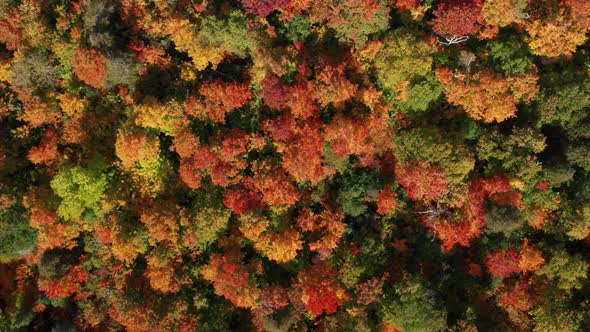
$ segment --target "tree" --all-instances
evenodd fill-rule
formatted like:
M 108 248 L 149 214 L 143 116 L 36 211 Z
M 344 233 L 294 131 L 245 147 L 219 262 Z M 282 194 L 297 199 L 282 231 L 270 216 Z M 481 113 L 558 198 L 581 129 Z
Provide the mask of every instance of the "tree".
M 374 61 L 378 76 L 385 87 L 393 90 L 397 89 L 400 83 L 411 80 L 415 77 L 425 76 L 432 70 L 432 56 L 434 52 L 434 48 L 410 31 L 405 29 L 398 29 L 386 36 L 383 42 L 383 47 L 377 54 Z
M 542 170 L 538 162 L 536 155 L 542 152 L 546 146 L 546 138 L 540 131 L 529 128 L 514 128 L 512 132 L 508 135 L 503 135 L 496 131 L 483 134 L 480 138 L 477 144 L 476 149 L 479 159 L 488 161 L 488 172 L 496 172 L 500 170 L 528 182 Z
M 315 240 L 309 243 L 310 250 L 317 251 L 322 257 L 330 257 L 331 253 L 338 246 L 347 226 L 344 222 L 344 214 L 338 211 L 334 211 L 327 208 L 319 213 L 315 213 L 307 209 L 302 210 L 297 217 L 297 226 L 305 232 L 310 232 Z
M 261 1 L 245 0 L 240 0 L 245 9 L 248 14 L 253 14 L 262 17 L 266 17 L 272 12 L 276 10 L 286 8 L 289 4 L 289 0 L 265 0 Z
M 578 289 L 582 287 L 584 282 L 587 278 L 588 269 L 589 265 L 579 254 L 571 255 L 563 248 L 555 248 L 550 251 L 549 259 L 547 263 L 540 268 L 536 273 L 537 274 L 554 280 L 558 288 L 567 291 L 574 289 Z
M 385 320 L 405 331 L 411 332 L 426 331 L 438 331 L 446 328 L 447 313 L 442 306 L 434 291 L 427 288 L 419 278 L 412 278 L 386 290 L 382 300 L 381 309 L 384 315 Z
M 134 104 L 133 111 L 136 125 L 146 128 L 151 128 L 156 129 L 168 135 L 172 135 L 176 127 L 176 121 L 180 118 L 183 113 L 182 105 L 173 99 L 163 103 L 154 97 L 152 96 L 146 96 L 140 104 Z
M 12 61 L 10 80 L 13 87 L 26 93 L 32 93 L 55 88 L 59 81 L 58 72 L 51 60 L 47 55 L 38 51 L 32 51 L 18 57 Z
M 38 238 L 37 231 L 30 223 L 29 215 L 24 207 L 16 202 L 9 204 L 6 196 L 2 195 L 2 209 L 0 213 L 0 242 L 2 245 L 0 248 L 0 263 L 6 263 L 17 260 L 30 253 L 38 245 Z
M 135 83 L 139 76 L 139 72 L 140 66 L 137 58 L 129 54 L 121 54 L 116 56 L 106 58 L 106 66 L 105 87 L 109 89 L 119 86 L 124 86 L 129 87 L 132 91 L 135 87 Z
M 60 216 L 66 219 L 72 218 L 76 219 L 80 218 L 85 211 L 92 211 L 97 215 L 101 213 L 101 208 L 99 203 L 107 186 L 107 177 L 99 167 L 89 168 L 83 168 L 77 164 L 73 166 L 67 166 L 59 170 L 51 181 L 51 187 L 55 193 L 62 199 L 57 211 Z
M 12 51 L 18 49 L 22 40 L 24 37 L 19 24 L 20 19 L 17 7 L 16 6 L 11 8 L 6 13 L 3 18 L 0 22 L 0 42 L 4 43 L 7 49 Z
M 313 125 L 307 125 L 297 131 L 297 135 L 288 144 L 278 144 L 280 148 L 282 145 L 283 154 L 282 158 L 283 166 L 297 182 L 309 181 L 314 185 L 329 176 L 333 171 L 324 165 L 322 160 L 323 154 L 323 140 L 318 127 Z
M 110 31 L 116 23 L 115 21 L 116 11 L 115 5 L 103 0 L 96 1 L 88 2 L 83 3 L 83 7 L 84 13 L 82 17 L 84 27 L 90 46 L 94 48 L 107 50 L 115 46 L 115 37 Z
M 237 306 L 243 308 L 253 308 L 257 306 L 256 301 L 262 294 L 260 289 L 250 281 L 252 274 L 246 265 L 241 264 L 235 255 L 227 254 L 212 254 L 209 260 L 209 263 L 200 270 L 200 273 L 204 279 L 212 283 L 216 294 L 224 297 Z
M 334 314 L 337 310 L 344 302 L 348 297 L 344 289 L 338 283 L 336 279 L 336 271 L 327 263 L 323 262 L 312 266 L 309 269 L 298 272 L 297 279 L 298 286 L 301 290 L 301 296 L 300 300 L 305 304 L 305 308 L 309 311 L 314 318 L 325 312 L 328 315 Z
M 436 8 L 433 12 L 434 17 L 431 22 L 435 33 L 444 37 L 456 37 L 472 35 L 476 33 L 482 28 L 483 22 L 482 8 L 484 4 L 479 0 L 443 0 Z
M 230 188 L 226 190 L 224 195 L 223 202 L 226 207 L 230 209 L 235 213 L 239 215 L 249 210 L 257 209 L 261 207 L 261 196 L 256 192 L 250 189 L 244 188 L 234 187 L 236 188 Z
M 144 275 L 149 279 L 150 284 L 153 289 L 163 293 L 177 293 L 180 289 L 182 285 L 182 281 L 178 276 L 176 266 L 178 262 L 172 253 L 165 249 L 158 247 L 153 250 L 147 257 L 147 268 Z
M 531 314 L 534 318 L 535 325 L 534 332 L 568 331 L 573 331 L 578 330 L 583 319 L 583 312 L 573 306 L 570 296 L 557 289 L 550 289 L 542 296 L 540 304 L 531 310 Z
M 495 69 L 507 75 L 512 75 L 523 74 L 529 71 L 533 65 L 533 61 L 529 54 L 528 45 L 515 36 L 511 36 L 505 40 L 495 40 L 488 42 L 486 47 L 489 51 L 489 59 Z M 490 2 L 486 2 L 487 5 Z
M 421 127 L 401 130 L 396 133 L 395 140 L 395 153 L 398 160 L 398 164 L 403 165 L 409 162 L 421 162 L 425 161 L 429 162 L 431 166 L 440 166 L 446 176 L 446 181 L 450 185 L 462 184 L 467 176 L 473 168 L 475 163 L 474 156 L 467 146 L 456 136 L 445 134 L 438 129 L 427 127 Z
M 287 175 L 286 171 L 281 168 L 260 164 L 253 167 L 254 174 L 253 183 L 256 189 L 262 193 L 262 199 L 266 204 L 272 208 L 289 207 L 295 204 L 300 199 L 300 195 L 296 188 Z
M 217 240 L 227 228 L 231 217 L 231 212 L 223 207 L 220 206 L 216 207 L 207 207 L 201 208 L 194 212 L 188 223 L 182 226 L 186 237 L 192 237 L 194 234 L 194 245 L 202 250 L 206 249 L 217 241 Z M 181 216 L 181 224 L 183 224 L 184 220 Z
M 374 149 L 372 146 L 370 138 L 370 130 L 357 118 L 349 117 L 338 114 L 332 120 L 324 129 L 324 139 L 330 143 L 331 150 L 335 153 L 338 158 L 343 158 L 351 154 L 371 154 Z
M 71 64 L 77 77 L 85 83 L 94 88 L 99 89 L 105 88 L 107 71 L 107 66 L 106 68 L 107 61 L 106 57 L 101 53 L 93 49 L 88 49 L 78 48 L 74 53 L 71 62 Z
M 520 254 L 513 248 L 508 249 L 510 250 L 499 250 L 488 254 L 486 258 L 486 266 L 491 275 L 498 278 L 508 278 L 510 275 L 521 272 L 519 264 L 521 258 Z
M 427 201 L 432 200 L 437 201 L 448 190 L 448 186 L 444 172 L 441 167 L 432 165 L 426 161 L 422 161 L 417 163 L 409 162 L 402 165 L 398 165 L 395 169 L 397 180 L 402 186 L 406 188 L 408 195 L 412 200 L 419 201 Z
M 178 207 L 164 201 L 162 204 L 151 204 L 142 209 L 140 217 L 141 222 L 145 225 L 151 238 L 149 242 L 151 245 L 155 245 L 161 242 L 164 242 L 173 246 L 177 245 L 180 226 L 178 221 L 180 212 Z
M 167 20 L 167 24 L 164 29 L 164 32 L 171 37 L 174 42 L 177 49 L 183 52 L 187 52 L 191 59 L 197 70 L 203 70 L 210 65 L 215 69 L 223 60 L 227 53 L 232 53 L 239 57 L 245 57 L 252 51 L 256 49 L 256 44 L 248 28 L 246 15 L 238 10 L 232 10 L 228 16 L 219 17 L 212 15 L 206 15 L 202 18 L 198 30 L 196 25 L 187 19 L 173 17 Z
M 253 246 L 266 256 L 266 257 L 279 263 L 286 263 L 293 260 L 303 248 L 303 242 L 301 238 L 301 234 L 294 228 L 288 228 L 280 232 L 268 231 L 261 234 Z
M 61 298 L 68 297 L 80 291 L 81 289 L 81 284 L 85 282 L 90 274 L 78 265 L 71 268 L 66 276 L 60 279 L 54 280 L 40 280 L 38 284 L 39 290 L 43 292 L 49 298 Z
M 331 66 L 324 66 L 317 75 L 314 84 L 314 90 L 313 95 L 320 105 L 326 106 L 331 103 L 338 108 L 342 108 L 345 102 L 349 101 L 356 93 L 358 86 L 347 79 L 345 72 L 345 67 L 343 63 L 335 67 Z
M 587 1 L 579 0 L 565 0 L 564 4 L 570 7 L 570 13 L 575 23 L 579 28 L 589 31 L 590 29 L 590 6 Z
M 408 87 L 400 91 L 399 100 L 400 100 L 402 109 L 417 112 L 423 112 L 429 109 L 429 107 L 440 99 L 443 91 L 443 87 L 434 75 L 429 74 L 426 77 L 414 78 Z
M 368 209 L 367 202 L 376 200 L 377 188 L 377 181 L 376 174 L 368 172 L 360 172 L 356 174 L 349 172 L 342 178 L 341 183 L 336 200 L 344 213 L 353 217 L 358 217 L 365 213 Z
M 521 258 L 519 264 L 520 269 L 524 272 L 533 272 L 538 270 L 542 266 L 545 261 L 541 251 L 528 243 L 528 239 L 525 238 L 523 242 L 522 247 L 520 253 Z
M 34 147 L 30 149 L 28 155 L 28 159 L 35 164 L 49 164 L 58 157 L 58 139 L 57 134 L 53 128 L 49 127 L 44 133 L 41 140 L 39 145 Z
M 39 268 L 39 274 L 43 279 L 52 280 L 60 279 L 66 276 L 70 271 L 72 267 L 78 263 L 80 250 L 69 250 L 59 248 L 61 249 L 53 249 L 44 251 L 40 258 L 38 266 Z
M 379 194 L 377 202 L 377 213 L 383 216 L 389 215 L 393 213 L 396 209 L 398 200 L 397 199 L 397 195 L 392 189 L 390 184 L 387 184 L 384 188 Z
M 525 221 L 519 210 L 517 208 L 507 205 L 503 205 L 488 203 L 486 206 L 485 216 L 486 230 L 492 233 L 502 233 L 506 236 L 510 236 L 514 232 L 523 227 Z
M 223 123 L 225 120 L 225 115 L 230 112 L 245 105 L 252 96 L 249 85 L 245 83 L 229 82 L 224 82 L 220 80 L 211 82 L 207 82 L 202 85 L 199 90 L 199 94 L 204 97 L 203 103 L 195 103 L 191 104 L 193 107 L 188 114 L 192 114 L 206 117 L 215 122 Z
M 132 133 L 128 133 L 123 130 L 118 132 L 117 136 L 117 140 L 115 144 L 115 149 L 117 157 L 121 160 L 122 166 L 127 169 L 132 169 L 138 161 L 158 157 L 160 153 L 160 147 L 159 140 L 155 137 L 149 136 L 142 132 Z
M 515 1 L 509 0 L 491 0 L 484 3 L 482 8 L 482 12 L 485 23 L 503 27 L 507 26 L 513 23 L 518 23 L 523 17 L 522 9 L 519 8 L 524 1 L 520 0 Z
M 310 15 L 310 21 L 313 23 L 324 23 L 329 27 L 335 30 L 336 34 L 340 41 L 345 42 L 351 42 L 355 45 L 361 45 L 365 43 L 369 35 L 387 28 L 389 16 L 385 1 L 375 0 L 362 1 L 360 0 L 348 0 L 342 1 L 330 0 L 326 1 L 316 0 L 311 1 Z
M 481 120 L 487 123 L 495 122 L 501 122 L 516 115 L 517 108 L 516 105 L 518 101 L 510 92 L 510 83 L 495 72 L 489 71 L 482 71 L 469 75 L 453 73 L 448 69 L 441 68 L 436 70 L 436 75 L 443 86 L 443 90 L 449 102 L 458 106 L 462 106 L 471 117 L 477 120 Z
M 585 32 L 579 29 L 569 17 L 562 17 L 557 19 L 544 21 L 540 20 L 535 20 L 525 25 L 526 30 L 529 34 L 528 43 L 533 54 L 548 57 L 556 57 L 562 55 L 570 55 L 574 53 L 577 47 L 583 44 L 587 39 Z

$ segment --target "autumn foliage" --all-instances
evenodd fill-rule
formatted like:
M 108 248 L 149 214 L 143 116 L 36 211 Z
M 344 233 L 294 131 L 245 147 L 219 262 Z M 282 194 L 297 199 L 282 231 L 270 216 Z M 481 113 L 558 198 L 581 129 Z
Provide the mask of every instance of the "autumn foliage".
M 72 58 L 72 66 L 78 78 L 88 85 L 98 89 L 104 88 L 106 76 L 106 57 L 94 49 L 77 49 Z
M 586 331 L 590 325 L 590 253 L 590 42 L 590 1 L 580 0 L 88 0 L 72 1 L 0 0 L 0 331 L 390 331 L 536 331 Z
M 480 30 L 482 26 L 483 20 L 482 10 L 483 4 L 481 0 L 443 0 L 436 8 L 433 13 L 435 17 L 432 21 L 434 32 L 442 36 L 461 36 L 474 34 Z

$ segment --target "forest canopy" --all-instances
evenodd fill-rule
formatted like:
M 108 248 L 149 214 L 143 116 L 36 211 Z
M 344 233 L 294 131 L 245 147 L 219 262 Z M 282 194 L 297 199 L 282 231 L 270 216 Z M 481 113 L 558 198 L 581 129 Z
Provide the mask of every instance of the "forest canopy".
M 5 0 L 0 2 L 0 331 L 381 331 L 386 332 L 487 331 L 590 332 L 590 43 L 590 0 Z

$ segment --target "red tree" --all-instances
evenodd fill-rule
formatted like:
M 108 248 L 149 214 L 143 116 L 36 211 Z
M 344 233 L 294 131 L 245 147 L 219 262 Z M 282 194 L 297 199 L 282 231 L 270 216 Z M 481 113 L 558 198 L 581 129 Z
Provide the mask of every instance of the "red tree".
M 432 21 L 434 32 L 442 36 L 462 36 L 474 34 L 480 30 L 482 26 L 483 20 L 482 10 L 483 4 L 481 0 L 443 0 L 433 12 L 434 18 Z
M 261 196 L 256 192 L 250 189 L 244 188 L 236 187 L 227 189 L 224 195 L 223 202 L 226 207 L 230 209 L 235 213 L 239 215 L 249 210 L 257 209 L 262 207 L 261 200 Z
M 391 190 L 391 184 L 385 186 L 385 187 L 379 194 L 377 202 L 377 212 L 381 215 L 387 215 L 392 213 L 396 209 L 397 205 L 397 194 Z
M 106 69 L 106 57 L 97 51 L 92 49 L 85 49 L 79 48 L 74 53 L 71 64 L 78 78 L 87 84 L 97 89 L 101 89 L 105 87 Z
M 272 12 L 276 10 L 284 8 L 288 6 L 291 0 L 240 0 L 245 9 L 247 13 L 263 17 L 267 16 Z
M 78 265 L 72 267 L 67 275 L 60 279 L 56 280 L 39 280 L 38 284 L 39 290 L 43 291 L 48 298 L 62 298 L 71 296 L 80 290 L 81 284 L 85 282 L 88 279 L 89 273 Z
M 521 280 L 516 283 L 508 285 L 502 285 L 500 288 L 500 292 L 498 295 L 498 303 L 503 306 L 511 308 L 523 312 L 528 312 L 534 303 L 536 299 L 528 281 L 526 280 Z
M 295 139 L 282 147 L 284 149 L 283 158 L 283 166 L 293 177 L 298 182 L 309 181 L 314 185 L 329 176 L 333 171 L 323 165 L 322 156 L 323 158 L 323 146 L 324 142 L 322 138 L 321 134 L 317 125 L 309 124 L 299 130 Z
M 201 103 L 196 99 L 193 96 L 187 107 L 187 113 L 195 115 L 199 115 L 207 117 L 213 121 L 221 123 L 225 121 L 225 114 L 245 105 L 252 96 L 248 83 L 226 82 L 217 79 L 216 81 L 203 83 L 199 90 L 199 94 L 205 98 Z
M 255 174 L 253 178 L 253 183 L 256 189 L 262 193 L 263 201 L 271 207 L 278 207 L 282 206 L 287 207 L 293 205 L 300 199 L 300 195 L 296 188 L 287 175 L 286 171 L 279 167 L 272 167 L 266 164 L 258 164 L 253 167 L 253 171 Z
M 508 250 L 499 250 L 494 252 L 487 255 L 485 264 L 488 270 L 492 276 L 499 278 L 506 278 L 515 273 L 519 273 L 521 270 L 519 264 L 520 258 L 520 254 L 513 247 Z
M 15 6 L 7 12 L 4 16 L 4 20 L 0 21 L 0 42 L 4 43 L 7 49 L 12 51 L 17 49 L 19 47 L 23 37 L 19 27 L 21 19 L 19 17 L 18 8 Z
M 420 201 L 438 200 L 448 189 L 448 185 L 446 181 L 446 176 L 442 168 L 436 165 L 432 165 L 427 161 L 422 161 L 420 162 L 410 162 L 396 167 L 395 172 L 399 183 L 407 189 L 408 195 L 413 201 L 422 200 Z
M 28 154 L 28 158 L 32 163 L 37 164 L 48 164 L 55 159 L 58 155 L 58 138 L 56 133 L 54 129 L 50 127 L 44 133 L 39 145 L 30 149 Z
M 336 279 L 336 272 L 331 266 L 326 263 L 320 263 L 306 270 L 301 271 L 298 275 L 299 286 L 302 291 L 302 301 L 305 305 L 307 310 L 315 317 L 319 316 L 324 312 L 329 315 L 337 311 L 338 306 L 342 305 L 347 296 L 344 289 L 338 283 Z
M 222 255 L 220 254 L 212 254 L 208 264 L 201 269 L 201 273 L 204 279 L 213 283 L 215 293 L 226 298 L 236 306 L 244 308 L 252 308 L 256 306 L 256 302 L 262 292 L 254 285 L 250 283 L 250 273 L 247 266 L 240 263 L 235 255 L 229 254 Z
M 361 119 L 345 116 L 338 114 L 332 120 L 324 129 L 324 139 L 330 143 L 332 150 L 339 159 L 351 154 L 371 154 L 374 149 L 370 143 L 370 131 L 368 126 Z

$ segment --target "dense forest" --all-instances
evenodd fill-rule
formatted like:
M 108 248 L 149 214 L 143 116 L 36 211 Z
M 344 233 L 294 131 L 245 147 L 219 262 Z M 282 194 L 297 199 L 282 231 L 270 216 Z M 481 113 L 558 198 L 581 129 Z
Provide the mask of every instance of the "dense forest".
M 590 0 L 1 0 L 0 5 L 0 331 L 349 331 L 428 332 L 527 331 L 550 332 L 590 331 L 590 41 Z

